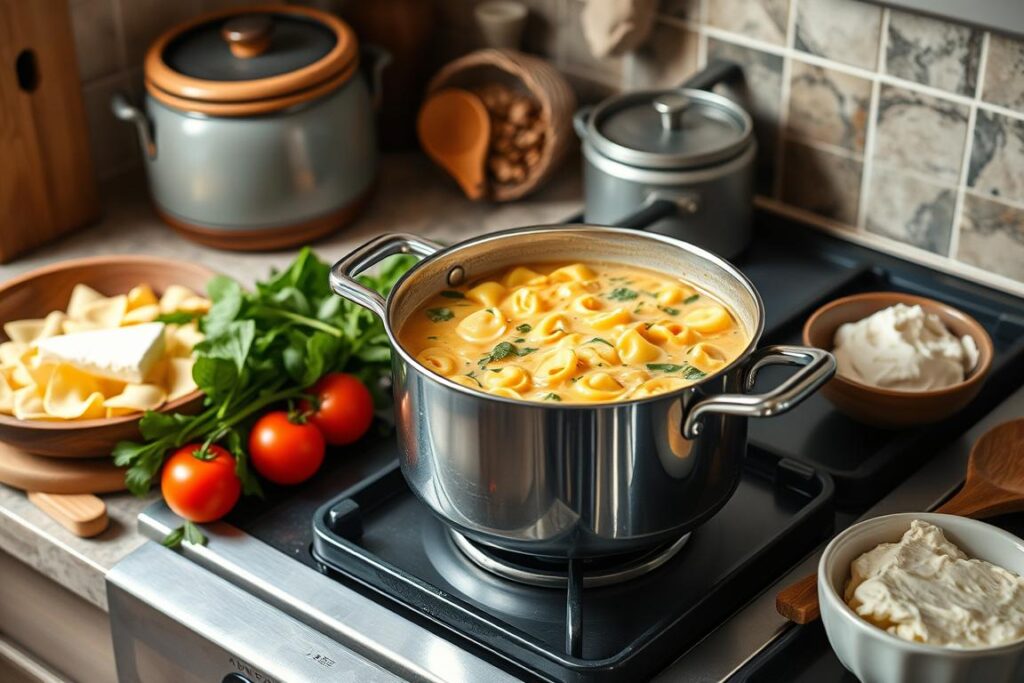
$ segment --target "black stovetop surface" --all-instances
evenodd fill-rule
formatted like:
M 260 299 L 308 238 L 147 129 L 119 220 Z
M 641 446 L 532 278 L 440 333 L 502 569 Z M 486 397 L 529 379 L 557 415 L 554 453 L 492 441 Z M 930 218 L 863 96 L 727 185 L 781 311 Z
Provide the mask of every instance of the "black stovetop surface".
M 466 647 L 521 664 L 548 678 L 624 677 L 657 671 L 804 557 L 833 526 L 844 527 L 927 459 L 931 452 L 959 436 L 1015 388 L 1024 374 L 1024 300 L 848 243 L 774 217 L 760 215 L 754 243 L 735 263 L 752 279 L 766 303 L 765 343 L 796 343 L 804 320 L 819 304 L 859 291 L 904 290 L 945 301 L 973 315 L 991 334 L 997 350 L 990 378 L 974 403 L 958 415 L 930 428 L 887 431 L 860 425 L 833 410 L 825 398 L 814 396 L 786 416 L 750 421 L 751 464 L 735 499 L 694 536 L 682 553 L 648 577 L 618 587 L 584 590 L 584 657 L 564 662 L 564 593 L 553 589 L 523 589 L 466 566 L 437 523 L 395 477 L 359 495 L 364 533 L 361 538 L 321 544 L 322 556 L 338 579 L 438 629 L 477 642 Z M 271 491 L 267 502 L 240 505 L 230 522 L 304 564 L 313 566 L 314 516 L 375 478 L 398 451 L 393 437 L 375 436 L 343 452 L 332 453 L 315 480 L 300 488 Z M 768 670 L 796 654 L 788 646 L 808 651 L 810 673 L 839 665 L 813 628 L 794 630 L 761 657 Z M 773 480 L 779 461 L 786 475 L 821 482 L 821 491 L 777 488 Z M 758 381 L 775 384 L 786 371 L 767 370 Z M 439 569 L 439 556 L 461 565 Z

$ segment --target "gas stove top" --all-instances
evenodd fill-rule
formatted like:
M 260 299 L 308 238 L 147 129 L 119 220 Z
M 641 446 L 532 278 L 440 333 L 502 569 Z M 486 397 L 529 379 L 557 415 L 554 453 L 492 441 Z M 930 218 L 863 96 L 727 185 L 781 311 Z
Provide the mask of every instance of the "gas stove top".
M 820 626 L 790 628 L 771 608 L 777 588 L 813 569 L 813 551 L 832 533 L 862 515 L 936 506 L 960 484 L 969 443 L 1001 416 L 1024 412 L 1024 390 L 1018 391 L 1024 371 L 1024 301 L 765 216 L 759 225 L 754 245 L 736 262 L 761 292 L 767 309 L 765 343 L 796 343 L 803 320 L 821 303 L 857 291 L 898 290 L 939 298 L 966 310 L 989 330 L 997 351 L 989 381 L 976 401 L 958 416 L 926 429 L 886 431 L 860 426 L 834 411 L 817 395 L 786 416 L 750 422 L 750 449 L 740 488 L 724 509 L 690 536 L 642 557 L 621 557 L 600 565 L 567 566 L 503 555 L 450 534 L 409 491 L 396 468 L 397 444 L 392 436 L 377 437 L 334 455 L 321 473 L 305 487 L 271 492 L 267 502 L 243 504 L 228 521 L 209 526 L 210 546 L 184 548 L 184 555 L 350 651 L 403 678 L 434 680 L 636 680 L 662 673 L 673 680 L 716 680 L 730 675 L 764 680 L 797 650 L 815 649 L 808 680 L 821 671 L 842 672 L 820 634 Z M 139 523 L 155 539 L 177 523 L 161 503 L 144 513 Z M 765 372 L 759 382 L 776 385 L 780 376 Z

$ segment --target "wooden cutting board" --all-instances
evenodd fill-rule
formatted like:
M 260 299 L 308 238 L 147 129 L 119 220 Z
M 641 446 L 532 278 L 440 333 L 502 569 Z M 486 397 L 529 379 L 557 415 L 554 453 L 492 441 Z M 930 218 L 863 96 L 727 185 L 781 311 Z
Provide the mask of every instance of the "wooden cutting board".
M 104 493 L 125 490 L 123 469 L 116 467 L 109 458 L 81 459 L 58 459 L 28 454 L 0 442 L 0 483 L 27 491 L 62 494 Z
M 98 193 L 93 171 L 73 37 L 67 0 L 0 0 L 0 183 L 0 262 L 4 262 L 65 232 L 92 222 L 99 214 Z

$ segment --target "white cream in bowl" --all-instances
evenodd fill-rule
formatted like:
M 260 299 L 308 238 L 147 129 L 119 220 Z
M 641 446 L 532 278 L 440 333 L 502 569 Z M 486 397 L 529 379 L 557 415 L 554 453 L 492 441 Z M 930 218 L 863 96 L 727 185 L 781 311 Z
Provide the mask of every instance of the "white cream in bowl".
M 926 312 L 918 305 L 897 304 L 881 310 L 862 320 L 840 326 L 835 335 L 833 353 L 836 359 L 838 374 L 860 383 L 882 388 L 913 391 L 925 391 L 945 388 L 962 382 L 977 363 L 979 354 L 975 341 L 967 335 L 957 340 L 936 314 Z
M 985 522 L 945 514 L 916 512 L 887 515 L 862 521 L 839 533 L 828 545 L 822 555 L 818 569 L 818 593 L 821 616 L 829 641 L 841 663 L 862 681 L 874 683 L 1017 683 L 1024 680 L 1024 638 L 1000 645 L 959 647 L 906 640 L 868 621 L 857 613 L 844 599 L 845 590 L 851 578 L 851 568 L 856 560 L 883 544 L 897 544 L 917 519 L 943 529 L 946 539 L 968 557 L 985 561 L 1024 577 L 1024 540 Z
M 971 558 L 947 538 L 940 527 L 922 520 L 913 520 L 909 529 L 898 542 L 880 544 L 854 560 L 844 594 L 845 601 L 861 618 L 893 635 L 909 641 L 958 648 L 990 647 L 1008 644 L 1024 638 L 1024 579 L 1008 570 L 983 560 Z

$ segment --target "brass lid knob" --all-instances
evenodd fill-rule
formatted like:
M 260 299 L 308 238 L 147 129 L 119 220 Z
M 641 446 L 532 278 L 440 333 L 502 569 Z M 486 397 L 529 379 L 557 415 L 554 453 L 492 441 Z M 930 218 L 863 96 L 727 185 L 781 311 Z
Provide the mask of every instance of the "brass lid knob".
M 269 47 L 273 24 L 269 15 L 263 14 L 238 16 L 225 22 L 221 29 L 221 35 L 228 44 L 233 56 L 242 59 L 248 59 L 262 54 Z

